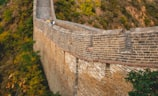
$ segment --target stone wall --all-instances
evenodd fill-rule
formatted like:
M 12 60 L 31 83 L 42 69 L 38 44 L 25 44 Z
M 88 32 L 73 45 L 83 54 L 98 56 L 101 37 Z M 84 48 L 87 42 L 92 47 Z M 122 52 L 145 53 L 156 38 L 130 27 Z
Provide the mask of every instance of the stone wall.
M 54 43 L 65 51 L 70 53 L 79 58 L 81 58 L 87 61 L 94 61 L 108 63 L 118 63 L 126 65 L 137 66 L 137 65 L 142 66 L 158 67 L 157 62 L 158 64 L 158 59 L 157 61 L 158 55 L 158 27 L 141 28 L 137 28 L 129 30 L 124 30 L 120 29 L 116 30 L 103 30 L 99 29 L 93 30 L 94 28 L 91 30 L 84 28 L 85 27 L 75 25 L 74 30 L 72 30 L 73 26 L 71 26 L 72 23 L 56 20 L 57 24 L 58 25 L 51 25 L 45 21 L 41 19 L 35 19 L 35 26 L 39 28 L 37 29 L 43 30 L 45 33 Z M 59 22 L 63 22 L 62 23 L 59 27 Z M 65 25 L 65 27 L 61 27 Z
M 139 64 L 147 65 L 148 64 L 154 67 L 155 67 L 157 66 L 158 62 L 157 58 L 158 56 L 158 27 L 153 27 L 149 28 L 138 28 L 134 29 L 128 33 L 128 35 L 127 39 L 131 40 L 127 43 L 129 43 L 127 50 L 130 51 L 126 53 L 122 53 L 121 56 L 123 58 L 119 58 L 122 60 L 120 61 L 128 62 L 134 64 L 136 63 Z M 155 63 L 155 66 L 154 65 Z
M 138 28 L 127 30 L 120 29 L 116 30 L 106 30 L 98 29 L 66 21 L 58 20 L 54 19 L 56 23 L 53 26 L 50 22 L 46 22 L 52 17 L 51 0 L 34 0 L 34 39 L 36 42 L 34 45 L 34 50 L 40 52 L 41 59 L 43 66 L 49 85 L 50 89 L 54 92 L 60 92 L 64 96 L 128 96 L 127 92 L 128 93 L 132 88 L 130 84 L 125 81 L 126 74 L 132 70 L 139 70 L 145 68 L 158 68 L 158 59 L 158 27 Z
M 58 46 L 49 38 L 48 38 L 46 34 L 37 28 L 35 26 L 34 33 L 34 38 L 36 42 L 34 46 L 35 51 L 40 50 L 40 53 L 41 59 L 45 72 L 50 88 L 53 92 L 61 92 L 59 93 L 63 95 L 61 96 L 127 96 L 127 92 L 131 89 L 131 85 L 126 82 L 123 78 L 125 78 L 126 74 L 127 73 L 123 73 L 129 71 L 127 70 L 132 70 L 131 67 L 127 67 L 117 64 L 111 64 L 110 66 L 104 63 L 96 62 L 89 62 L 76 57 L 68 52 L 64 51 Z

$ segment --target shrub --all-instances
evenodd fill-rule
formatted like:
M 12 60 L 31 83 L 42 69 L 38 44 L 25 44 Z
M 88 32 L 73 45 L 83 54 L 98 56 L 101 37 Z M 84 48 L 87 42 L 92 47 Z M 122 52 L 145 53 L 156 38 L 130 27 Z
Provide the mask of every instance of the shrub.
M 8 1 L 6 0 L 0 0 L 0 5 L 2 5 Z
M 10 9 L 6 9 L 4 13 L 3 14 L 3 18 L 5 22 L 10 22 L 12 18 L 12 11 Z
M 129 96 L 158 96 L 158 71 L 154 71 L 152 72 L 151 70 L 147 69 L 145 71 L 141 71 L 135 72 L 137 71 L 132 71 L 129 73 L 127 78 L 126 79 L 126 80 L 131 82 L 133 86 L 133 89 L 130 93 L 129 91 Z
M 93 26 L 93 27 L 98 28 L 100 28 L 102 26 L 97 23 L 96 22 Z
M 106 11 L 106 1 L 102 0 L 101 3 L 101 10 Z
M 0 35 L 4 30 L 4 28 L 0 26 Z
M 144 19 L 145 25 L 149 25 L 150 23 L 150 19 L 146 18 Z
M 75 10 L 73 6 L 74 4 L 74 0 L 66 0 L 68 1 L 64 0 L 59 0 L 55 2 L 55 9 L 58 20 L 59 19 L 65 20 L 67 17 L 68 21 L 69 19 L 70 21 L 73 16 L 74 11 L 75 13 L 74 9 Z

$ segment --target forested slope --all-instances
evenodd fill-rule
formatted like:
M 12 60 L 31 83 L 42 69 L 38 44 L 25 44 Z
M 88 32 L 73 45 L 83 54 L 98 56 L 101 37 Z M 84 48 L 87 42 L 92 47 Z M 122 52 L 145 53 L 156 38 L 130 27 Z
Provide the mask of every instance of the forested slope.
M 33 0 L 0 0 L 0 96 L 55 96 L 49 90 L 46 79 L 43 73 L 40 61 L 37 52 L 33 52 L 33 44 L 34 42 L 32 37 L 33 33 L 33 20 L 32 18 Z
M 54 0 L 55 2 L 55 9 L 57 18 L 59 19 L 71 21 L 92 26 L 99 28 L 108 29 L 114 29 L 123 28 L 128 29 L 130 28 L 141 27 L 158 26 L 158 0 Z

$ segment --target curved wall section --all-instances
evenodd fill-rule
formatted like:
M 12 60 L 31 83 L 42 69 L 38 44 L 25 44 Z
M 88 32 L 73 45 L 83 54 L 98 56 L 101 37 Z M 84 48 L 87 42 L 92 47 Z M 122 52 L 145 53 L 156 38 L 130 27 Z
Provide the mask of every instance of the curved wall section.
M 127 30 L 120 29 L 116 30 L 106 30 L 98 29 L 75 23 L 55 19 L 55 14 L 53 14 L 54 10 L 52 1 L 48 0 L 34 0 L 34 39 L 36 42 L 34 45 L 34 50 L 40 52 L 41 59 L 43 66 L 49 85 L 50 89 L 54 92 L 60 92 L 64 96 L 127 96 L 128 92 L 133 87 L 123 79 L 129 71 L 133 70 L 137 70 L 145 68 L 158 68 L 158 40 L 158 27 L 138 28 Z M 53 26 L 50 21 L 51 19 L 55 20 L 55 24 Z

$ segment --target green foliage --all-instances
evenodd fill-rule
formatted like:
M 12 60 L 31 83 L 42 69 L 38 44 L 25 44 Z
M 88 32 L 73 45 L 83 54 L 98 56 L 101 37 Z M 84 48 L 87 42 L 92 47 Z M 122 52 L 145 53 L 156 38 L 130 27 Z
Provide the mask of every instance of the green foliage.
M 86 0 L 86 1 L 81 3 L 80 6 L 81 14 L 88 15 L 86 16 L 93 15 L 93 11 L 91 10 L 94 10 L 93 6 L 93 2 L 90 1 L 92 0 Z
M 107 20 L 102 19 L 101 21 L 100 19 L 100 24 L 102 25 L 105 30 L 108 26 Z
M 94 24 L 93 27 L 98 28 L 100 28 L 100 25 L 98 24 Z
M 129 91 L 129 96 L 158 96 L 158 71 L 153 71 L 153 72 L 148 69 L 144 70 L 146 71 L 137 71 L 139 72 L 132 71 L 128 74 L 127 81 L 130 81 L 132 84 L 134 89 L 130 92 Z
M 3 6 L 3 10 L 1 6 L 0 14 L 1 13 L 3 14 L 0 16 L 1 20 L 0 25 L 0 87 L 0 96 L 61 96 L 58 94 L 53 94 L 49 89 L 42 67 L 38 53 L 33 51 L 33 43 L 34 45 L 33 36 L 33 24 L 32 9 L 32 5 L 33 1 L 31 0 L 16 0 L 11 4 L 13 5 L 5 4 Z M 9 4 L 12 1 L 8 1 Z M 18 11 L 17 8 L 21 8 Z
M 126 24 L 127 22 L 127 21 L 126 17 L 121 16 L 123 17 L 120 18 L 120 22 L 123 24 Z
M 0 32 L 1 34 L 4 30 L 3 27 L 0 27 Z
M 141 4 L 142 4 L 144 3 L 139 3 L 139 0 L 134 0 L 136 1 L 132 0 L 131 0 L 131 4 L 136 8 L 140 10 L 141 8 Z
M 16 60 L 15 63 L 20 63 L 17 70 L 11 73 L 10 73 L 8 85 L 12 85 L 12 86 L 8 86 L 7 89 L 10 90 L 9 93 L 11 92 L 12 95 L 17 94 L 23 96 L 23 95 L 28 96 L 38 95 L 39 96 L 54 96 L 49 90 L 47 86 L 44 86 L 48 84 L 47 83 L 45 77 L 41 74 L 45 74 L 40 70 L 41 68 L 39 60 L 39 55 L 38 57 L 37 53 L 31 52 L 26 51 L 18 55 L 15 60 Z M 15 87 L 12 87 L 13 85 Z
M 9 0 L 0 0 L 0 5 L 2 5 L 8 1 Z
M 149 18 L 156 22 L 155 26 L 156 25 L 158 25 L 158 24 L 157 20 L 158 22 L 158 14 L 157 9 L 158 11 L 158 5 L 157 7 L 158 3 L 158 2 L 152 3 L 146 1 L 146 3 L 145 3 L 148 15 L 152 16 L 153 17 Z M 148 23 L 150 21 L 147 21 L 147 25 Z
M 150 23 L 150 19 L 146 18 L 144 19 L 145 25 L 149 25 Z
M 101 1 L 101 10 L 106 11 L 107 7 L 106 5 L 106 1 L 102 0 Z
M 56 7 L 57 5 L 56 9 L 56 13 L 57 15 L 58 13 L 57 18 L 65 20 L 66 18 L 70 21 L 73 19 L 71 19 L 73 16 L 77 18 L 79 14 L 74 11 L 76 9 L 73 8 L 74 2 L 74 0 L 58 0 L 55 4 Z M 74 12 L 74 14 L 71 13 Z
M 98 28 L 111 29 L 124 28 L 129 29 L 135 27 L 140 27 L 153 26 L 158 25 L 158 2 L 155 0 L 128 0 L 124 1 L 118 0 L 55 0 L 55 3 L 56 15 L 58 19 L 66 20 L 75 22 L 83 24 L 87 24 Z M 92 18 L 100 18 L 98 19 L 90 19 Z M 73 2 L 73 4 L 70 3 Z M 137 12 L 137 16 L 136 14 Z
M 6 9 L 4 13 L 3 14 L 3 18 L 5 22 L 7 22 L 11 21 L 12 17 L 12 11 L 10 9 Z

